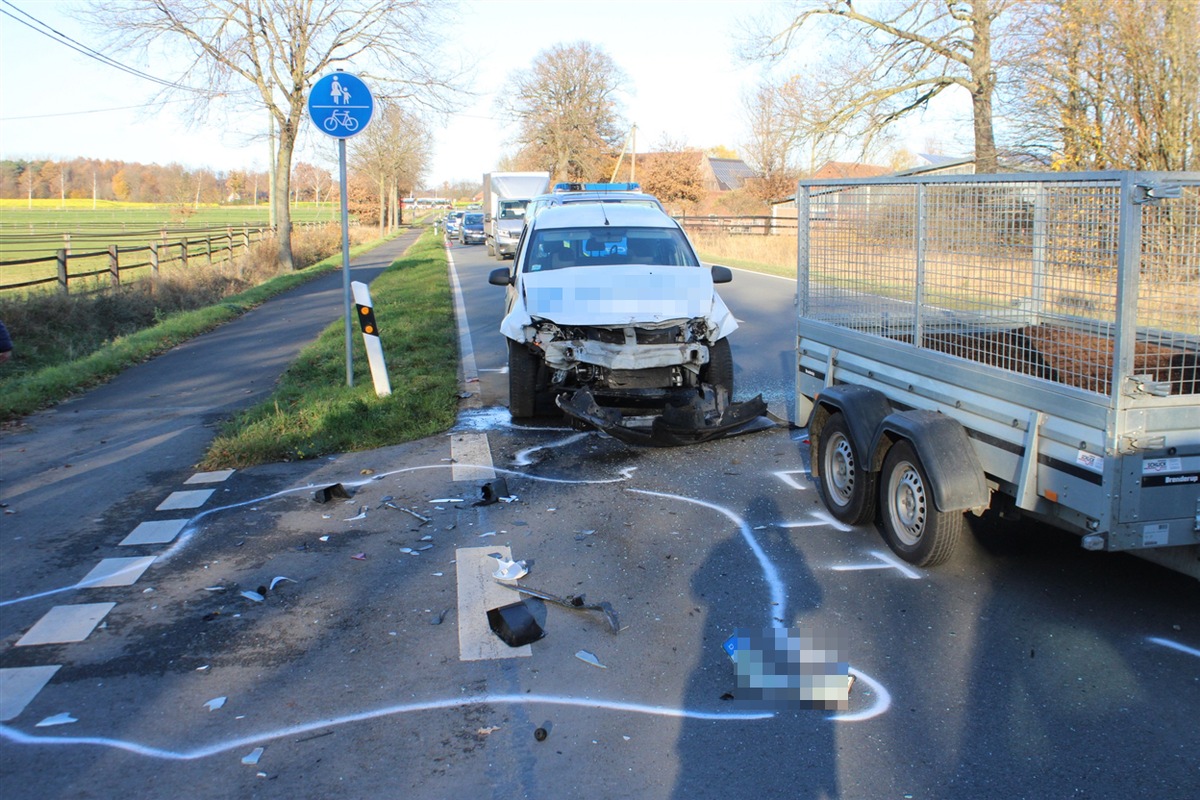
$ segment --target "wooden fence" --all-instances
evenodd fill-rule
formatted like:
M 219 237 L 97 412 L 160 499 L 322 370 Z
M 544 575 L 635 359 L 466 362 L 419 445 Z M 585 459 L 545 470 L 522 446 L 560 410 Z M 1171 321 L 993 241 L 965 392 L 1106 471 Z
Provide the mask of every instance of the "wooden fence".
M 0 276 L 12 271 L 6 268 L 23 267 L 22 272 L 44 272 L 43 276 L 14 281 L 0 280 L 0 291 L 33 290 L 55 284 L 58 292 L 68 295 L 74 282 L 92 289 L 107 276 L 112 287 L 121 286 L 122 276 L 137 270 L 149 270 L 150 280 L 157 280 L 161 268 L 173 263 L 185 268 L 198 262 L 207 265 L 232 261 L 239 252 L 244 253 L 252 244 L 273 235 L 273 228 L 264 224 L 153 231 L 115 232 L 100 235 L 84 232 L 75 234 L 92 242 L 100 238 L 135 240 L 140 244 L 110 244 L 103 249 L 76 251 L 71 248 L 72 233 L 61 234 L 63 245 L 55 254 L 0 261 Z M 51 248 L 44 241 L 39 244 L 35 237 L 23 236 L 21 242 L 43 252 Z M 298 223 L 300 227 L 324 226 L 328 223 Z M 6 245 L 16 238 L 8 236 Z
M 733 235 L 784 235 L 795 236 L 797 232 L 796 217 L 695 215 L 682 215 L 674 217 L 682 226 L 691 232 L 719 233 Z

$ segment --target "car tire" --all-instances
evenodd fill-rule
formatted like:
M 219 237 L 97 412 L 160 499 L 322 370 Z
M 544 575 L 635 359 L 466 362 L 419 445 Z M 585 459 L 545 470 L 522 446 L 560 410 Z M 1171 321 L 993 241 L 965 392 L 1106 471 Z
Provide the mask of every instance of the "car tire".
M 525 419 L 535 416 L 537 403 L 536 383 L 540 360 L 522 344 L 508 340 L 509 392 L 509 404 L 510 414 L 513 419 Z
M 497 253 L 493 241 L 489 240 L 487 243 L 487 251 L 489 256 L 493 256 Z
M 820 432 L 817 459 L 819 467 L 819 482 L 828 509 L 834 518 L 846 524 L 858 525 L 874 517 L 876 505 L 876 492 L 873 482 L 873 475 L 859 455 L 859 450 L 851 437 L 844 417 L 840 412 L 830 417 Z
M 917 453 L 908 441 L 902 439 L 891 447 L 884 461 L 879 483 L 880 489 L 879 503 L 882 514 L 882 533 L 889 547 L 904 560 L 919 567 L 929 567 L 945 562 L 951 555 L 965 525 L 965 514 L 961 511 L 939 511 L 935 505 L 932 485 Z
M 731 349 L 728 339 L 724 338 L 714 343 L 709 347 L 709 362 L 701 368 L 700 379 L 702 383 L 707 383 L 715 387 L 722 386 L 726 388 L 731 403 L 733 399 L 734 387 L 734 369 Z

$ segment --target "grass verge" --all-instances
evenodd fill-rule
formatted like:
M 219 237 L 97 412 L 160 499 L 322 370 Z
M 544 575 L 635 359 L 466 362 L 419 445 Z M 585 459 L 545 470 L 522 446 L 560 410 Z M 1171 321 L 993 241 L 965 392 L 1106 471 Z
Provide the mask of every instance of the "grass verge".
M 35 325 L 14 325 L 11 318 L 5 320 L 15 341 L 18 355 L 5 365 L 5 375 L 0 378 L 0 422 L 7 422 L 55 404 L 73 395 L 104 383 L 132 365 L 145 361 L 242 314 L 274 296 L 341 266 L 340 249 L 336 254 L 298 271 L 281 273 L 258 285 L 205 307 L 162 315 L 156 324 L 127 334 L 115 336 L 108 341 L 85 345 L 87 352 L 63 359 L 53 353 L 31 358 L 23 351 L 33 347 Z M 48 362 L 29 371 L 14 369 L 18 358 L 34 363 Z M 364 252 L 380 244 L 382 239 L 352 249 L 353 254 Z M 29 301 L 16 300 L 10 311 Z
M 342 320 L 328 327 L 317 340 L 303 350 L 282 378 L 272 397 L 238 415 L 223 427 L 200 466 L 205 469 L 235 468 L 273 461 L 290 461 L 398 444 L 442 432 L 453 425 L 457 408 L 457 342 L 445 252 L 439 238 L 428 230 L 407 253 L 371 283 L 371 292 L 393 393 L 381 399 L 375 393 L 360 335 L 353 336 L 354 387 L 346 387 L 344 327 Z

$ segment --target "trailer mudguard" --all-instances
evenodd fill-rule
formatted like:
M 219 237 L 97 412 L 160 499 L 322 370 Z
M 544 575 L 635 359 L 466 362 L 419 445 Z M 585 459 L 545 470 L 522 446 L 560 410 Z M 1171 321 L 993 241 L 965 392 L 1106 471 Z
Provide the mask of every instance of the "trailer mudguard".
M 816 408 L 809 425 L 809 435 L 812 453 L 816 454 L 819 450 L 821 431 L 829 417 L 838 412 L 842 413 L 855 446 L 860 453 L 867 453 L 866 447 L 872 443 L 880 424 L 893 410 L 891 404 L 881 392 L 869 387 L 853 384 L 838 384 L 823 389 L 815 399 Z M 880 459 L 863 459 L 871 471 L 878 471 Z M 811 471 L 814 476 L 819 476 L 818 459 L 813 455 Z
M 916 409 L 891 413 L 883 419 L 872 441 L 872 463 L 880 464 L 891 444 L 902 438 L 908 440 L 913 446 L 932 485 L 934 502 L 941 512 L 985 508 L 990 503 L 990 495 L 982 466 L 963 426 L 955 419 L 933 411 Z

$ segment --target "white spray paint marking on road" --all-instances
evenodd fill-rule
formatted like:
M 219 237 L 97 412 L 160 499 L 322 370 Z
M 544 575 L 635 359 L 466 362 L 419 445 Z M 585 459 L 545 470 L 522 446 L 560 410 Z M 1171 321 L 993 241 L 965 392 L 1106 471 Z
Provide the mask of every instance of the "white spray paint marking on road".
M 899 560 L 889 553 L 874 550 L 869 553 L 880 561 L 859 564 L 841 565 L 830 566 L 831 570 L 842 572 L 847 571 L 861 571 L 891 569 L 898 570 L 911 579 L 920 579 L 924 576 L 909 565 Z
M 798 482 L 791 476 L 796 475 L 803 475 L 808 476 L 809 470 L 786 470 L 784 471 L 776 471 L 772 473 L 775 477 L 783 482 L 790 487 L 800 491 L 806 491 L 808 487 L 804 484 Z
M 529 457 L 534 453 L 543 450 L 565 446 L 592 435 L 588 432 L 581 432 L 552 442 L 524 449 L 516 453 L 513 460 L 514 466 L 529 466 L 534 463 Z
M 1165 647 L 1193 656 L 1200 658 L 1200 650 L 1193 648 L 1187 646 L 1171 640 L 1158 637 L 1147 637 L 1149 642 Z

